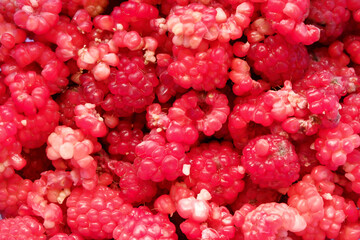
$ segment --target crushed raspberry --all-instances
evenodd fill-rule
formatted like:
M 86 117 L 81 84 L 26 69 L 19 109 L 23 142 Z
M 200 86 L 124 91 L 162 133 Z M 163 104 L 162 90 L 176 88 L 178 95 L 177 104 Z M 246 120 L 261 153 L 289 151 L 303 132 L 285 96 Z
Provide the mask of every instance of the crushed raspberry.
M 77 188 L 72 191 L 66 202 L 67 210 L 67 222 L 73 233 L 77 233 L 85 238 L 108 239 L 112 238 L 113 231 L 117 227 L 118 223 L 124 216 L 130 212 L 132 208 L 130 205 L 124 204 L 124 201 L 119 197 L 119 193 L 116 191 L 104 186 L 98 186 L 91 191 L 81 188 Z
M 265 39 L 263 43 L 259 43 L 251 44 L 249 51 L 247 55 L 250 63 L 258 74 L 275 86 L 287 80 L 294 81 L 302 78 L 308 66 L 310 59 L 306 48 L 301 44 L 291 44 L 285 41 L 284 37 L 280 35 L 273 36 L 270 36 Z
M 169 220 L 167 216 L 160 213 L 154 214 L 151 212 L 149 208 L 145 206 L 140 206 L 142 207 L 135 208 L 127 215 L 118 221 L 117 226 L 114 230 L 113 235 L 114 239 L 118 240 L 125 239 L 163 239 L 176 240 L 175 227 Z
M 249 173 L 251 178 L 254 183 L 258 184 L 262 187 L 269 187 L 275 189 L 288 187 L 299 178 L 300 165 L 293 145 L 286 139 L 280 136 L 274 135 L 266 135 L 264 136 L 258 137 L 249 141 L 248 145 L 243 150 L 243 155 L 241 159 L 242 164 L 247 172 Z
M 287 231 L 294 232 L 299 232 L 305 229 L 307 225 L 306 221 L 299 213 L 296 209 L 289 206 L 283 203 L 275 203 L 273 202 L 260 205 L 254 210 L 247 214 L 242 228 L 244 235 L 244 239 L 253 239 L 258 237 L 262 237 L 272 239 L 279 237 L 287 236 Z
M 190 160 L 190 171 L 188 175 L 185 179 L 185 182 L 191 190 L 198 194 L 202 189 L 206 189 L 211 195 L 212 201 L 221 205 L 224 204 L 231 204 L 237 197 L 238 193 L 242 191 L 244 187 L 243 177 L 245 172 L 244 168 L 240 164 L 240 157 L 238 153 L 229 142 L 212 142 L 208 144 L 203 144 L 197 147 L 192 148 L 188 156 Z
M 45 233 L 44 235 L 45 230 L 43 226 L 35 219 L 29 216 L 19 217 L 4 219 L 0 220 L 0 231 L 1 235 L 0 239 L 18 239 L 41 240 L 45 240 L 46 238 Z

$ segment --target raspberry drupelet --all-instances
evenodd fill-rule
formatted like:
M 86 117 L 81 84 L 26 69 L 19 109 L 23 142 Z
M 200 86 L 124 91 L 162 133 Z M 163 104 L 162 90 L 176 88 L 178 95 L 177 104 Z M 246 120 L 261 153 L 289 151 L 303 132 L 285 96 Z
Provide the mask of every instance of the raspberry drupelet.
M 230 112 L 227 96 L 215 90 L 206 93 L 202 92 L 198 92 L 191 90 L 183 95 L 174 102 L 172 107 L 168 110 L 168 116 L 171 121 L 166 131 L 166 137 L 169 142 L 177 142 L 182 143 L 185 145 L 193 144 L 198 138 L 199 132 L 203 132 L 205 135 L 209 136 L 213 135 L 216 131 L 220 130 L 223 124 L 225 123 Z
M 148 207 L 144 206 L 139 206 L 141 207 L 135 208 L 127 215 L 119 219 L 117 223 L 117 227 L 113 230 L 113 236 L 115 240 L 145 239 L 160 239 L 177 240 L 178 238 L 175 232 L 176 230 L 174 225 L 170 221 L 167 216 L 161 213 L 153 214 Z
M 247 57 L 250 64 L 259 75 L 261 75 L 264 80 L 269 81 L 272 86 L 280 85 L 286 80 L 294 81 L 302 78 L 310 62 L 310 57 L 304 45 L 300 44 L 289 44 L 282 35 L 277 34 L 277 35 L 267 37 L 263 42 L 251 44 Z
M 236 200 L 238 193 L 242 191 L 244 187 L 244 183 L 243 179 L 245 172 L 244 168 L 240 164 L 240 154 L 235 150 L 230 142 L 223 142 L 219 143 L 214 141 L 207 144 L 205 143 L 197 147 L 193 147 L 188 154 L 188 158 L 190 159 L 190 171 L 187 177 L 185 178 L 185 182 L 189 188 L 197 194 L 203 189 L 206 189 L 211 195 L 212 201 L 220 205 L 230 204 Z
M 35 240 L 45 240 L 46 238 L 45 231 L 44 227 L 34 218 L 29 216 L 20 217 L 22 216 L 16 216 L 18 217 L 5 219 L 0 220 L 0 240 L 11 239 L 18 240 L 22 239 Z
M 156 182 L 160 182 L 164 180 L 172 181 L 183 175 L 183 168 L 184 164 L 188 163 L 188 158 L 185 153 L 185 149 L 183 145 L 179 143 L 168 143 L 166 140 L 165 133 L 163 132 L 158 133 L 157 130 L 152 130 L 149 135 L 145 135 L 143 141 L 135 147 L 135 153 L 137 156 L 134 161 L 134 164 L 137 168 L 137 174 L 140 179 L 145 180 L 150 180 Z
M 80 104 L 85 104 L 86 102 L 79 87 L 72 87 L 62 92 L 56 100 L 59 106 L 60 120 L 59 120 L 62 125 L 65 125 L 72 128 L 76 128 L 76 125 L 74 117 L 75 115 L 74 110 L 75 106 L 79 105 Z
M 69 234 L 69 235 L 65 233 L 58 233 L 56 234 L 50 238 L 48 239 L 51 240 L 84 240 L 82 236 L 78 234 Z
M 114 229 L 118 226 L 118 222 L 131 212 L 132 208 L 130 204 L 125 204 L 123 200 L 119 196 L 119 192 L 104 186 L 99 185 L 91 191 L 81 188 L 74 189 L 66 202 L 67 210 L 67 223 L 73 233 L 79 234 L 85 238 L 100 239 L 112 239 Z
M 273 202 L 271 203 L 266 203 L 259 206 L 255 209 L 246 215 L 244 223 L 242 226 L 242 230 L 244 234 L 244 240 L 256 239 L 260 237 L 265 239 L 269 239 L 286 238 L 289 232 L 299 232 L 305 229 L 307 225 L 306 221 L 299 213 L 296 209 L 291 207 L 284 203 L 277 203 Z
M 295 149 L 291 142 L 282 136 L 274 135 L 264 135 L 251 140 L 249 142 L 245 147 L 241 159 L 242 164 L 253 182 L 260 185 L 260 187 L 267 187 L 275 189 L 284 188 L 288 187 L 299 178 L 300 165 L 298 159 Z

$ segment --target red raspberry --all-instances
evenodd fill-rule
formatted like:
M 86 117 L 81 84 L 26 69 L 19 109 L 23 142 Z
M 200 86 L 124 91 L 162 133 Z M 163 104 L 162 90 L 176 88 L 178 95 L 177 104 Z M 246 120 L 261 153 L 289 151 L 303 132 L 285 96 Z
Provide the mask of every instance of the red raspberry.
M 88 73 L 87 74 L 83 74 L 79 77 L 80 85 L 80 92 L 81 90 L 83 96 L 86 101 L 93 104 L 100 105 L 104 99 L 105 95 L 109 93 L 108 84 L 109 80 L 108 79 L 101 81 L 97 81 L 92 74 Z
M 329 1 L 321 0 L 312 0 L 310 6 L 310 10 L 309 15 L 307 19 L 310 23 L 312 23 L 320 29 L 320 42 L 328 42 L 332 41 L 341 35 L 346 25 L 350 18 L 351 14 L 347 7 L 347 0 L 333 0 Z
M 340 231 L 338 239 L 341 240 L 358 240 L 360 237 L 360 225 L 357 223 L 350 223 L 346 224 L 343 224 L 341 231 Z
M 310 4 L 310 0 L 270 0 L 262 5 L 262 11 L 265 16 L 272 24 L 272 28 L 277 32 L 284 36 L 289 43 L 302 43 L 306 45 L 310 45 L 319 40 L 320 34 L 320 30 L 316 27 L 312 25 L 305 25 L 304 20 L 308 17 Z
M 143 138 L 143 133 L 141 129 L 135 126 L 133 126 L 132 122 L 128 121 L 120 121 L 114 130 L 109 132 L 106 138 L 107 142 L 110 144 L 108 150 L 110 154 L 115 155 L 126 155 L 128 160 L 132 161 L 136 158 L 135 151 L 135 147 L 140 144 Z
M 23 147 L 30 148 L 37 148 L 43 145 L 46 141 L 48 137 L 58 124 L 60 115 L 58 111 L 59 111 L 59 107 L 56 102 L 51 99 L 47 99 L 43 107 L 34 115 L 29 116 L 17 115 L 17 121 L 22 124 L 19 124 L 17 136 L 19 140 Z M 9 102 L 9 106 L 12 106 L 13 103 Z
M 125 202 L 137 204 L 138 203 L 150 202 L 157 193 L 157 188 L 154 182 L 140 179 L 137 174 L 137 170 L 134 165 L 128 162 L 120 161 L 113 161 L 109 163 L 110 165 L 110 169 L 120 178 L 119 183 L 120 191 L 120 195 L 124 200 Z
M 93 189 L 96 185 L 98 180 L 96 174 L 97 164 L 93 157 L 89 154 L 99 151 L 101 147 L 99 143 L 84 136 L 84 133 L 80 130 L 74 130 L 71 128 L 63 126 L 58 126 L 48 138 L 48 145 L 46 151 L 48 158 L 53 161 L 53 165 L 61 169 L 66 169 L 67 164 L 71 166 L 73 176 L 78 179 L 86 189 Z
M 309 183 L 302 181 L 298 182 L 290 187 L 287 193 L 289 197 L 288 202 L 289 206 L 297 209 L 300 214 L 305 220 L 307 225 L 305 229 L 296 235 L 302 236 L 306 239 L 325 239 L 325 234 L 322 230 L 318 229 L 318 225 L 320 220 L 324 218 L 324 203 L 323 199 L 319 194 L 315 186 Z
M 306 228 L 306 221 L 299 213 L 296 209 L 291 207 L 284 203 L 277 203 L 273 202 L 260 205 L 254 210 L 247 214 L 242 228 L 244 235 L 244 240 L 256 239 L 260 237 L 266 239 L 275 239 L 280 238 L 287 235 L 287 231 L 294 232 L 300 232 Z
M 30 216 L 26 216 L 22 217 L 18 216 L 19 217 L 4 219 L 0 220 L 0 239 L 3 240 L 10 239 L 19 240 L 23 239 L 34 240 L 45 240 L 46 238 L 45 233 L 44 235 L 45 230 L 43 226 L 36 220 Z
M 167 113 L 166 113 L 162 111 L 163 109 L 161 105 L 156 103 L 152 103 L 154 104 L 149 105 L 147 109 L 146 119 L 147 121 L 147 126 L 151 129 L 155 129 L 159 128 L 165 130 L 167 129 L 170 123 L 170 119 L 168 118 Z
M 202 189 L 206 189 L 211 195 L 212 201 L 220 205 L 233 203 L 237 197 L 238 193 L 242 191 L 244 187 L 244 183 L 242 179 L 244 176 L 244 169 L 240 164 L 240 157 L 237 151 L 235 150 L 230 142 L 223 142 L 219 143 L 214 141 L 208 144 L 204 143 L 197 147 L 193 147 L 188 155 L 190 162 L 190 171 L 188 175 L 185 179 L 185 182 L 191 190 L 198 194 Z
M 246 178 L 245 181 L 245 186 L 242 192 L 240 192 L 236 200 L 231 205 L 231 209 L 234 211 L 241 209 L 243 205 L 248 204 L 250 204 L 256 207 L 260 205 L 261 204 L 271 202 L 278 202 L 280 199 L 281 195 L 278 191 L 268 188 L 262 188 L 258 185 L 253 183 L 250 179 L 251 178 Z
M 1 181 L 0 184 L 0 212 L 3 217 L 9 217 L 16 216 L 19 208 L 22 204 L 26 203 L 27 197 L 28 192 L 32 189 L 32 184 L 33 184 L 30 180 L 21 178 L 19 175 L 15 174 L 12 177 Z
M 330 170 L 336 170 L 339 166 L 344 165 L 347 159 L 347 155 L 354 151 L 354 149 L 360 146 L 360 136 L 354 133 L 354 131 L 350 125 L 340 122 L 336 128 L 330 129 L 321 129 L 319 132 L 319 138 L 316 139 L 314 146 L 317 152 L 316 156 L 320 163 L 327 166 Z
M 114 239 L 118 240 L 137 239 L 161 239 L 176 240 L 177 236 L 175 232 L 175 226 L 171 223 L 166 215 L 160 213 L 154 214 L 151 212 L 149 208 L 145 206 L 140 206 L 142 207 L 135 208 L 127 215 L 118 220 L 117 226 L 114 230 L 113 235 Z
M 120 220 L 124 218 L 124 215 L 130 213 L 132 208 L 129 204 L 124 204 L 123 200 L 119 196 L 119 192 L 116 191 L 104 186 L 99 185 L 91 191 L 81 188 L 74 188 L 66 202 L 67 210 L 67 223 L 73 233 L 79 234 L 85 238 L 100 239 L 108 239 L 112 238 L 113 232 Z
M 105 111 L 113 111 L 120 116 L 129 116 L 134 112 L 143 112 L 147 106 L 151 104 L 155 97 L 153 90 L 158 84 L 158 79 L 154 73 L 154 69 L 150 66 L 145 66 L 143 58 L 138 56 L 131 58 L 121 56 L 119 65 L 118 66 L 119 70 L 115 71 L 110 75 L 109 88 L 111 94 L 107 95 L 102 106 Z
M 82 130 L 84 134 L 89 134 L 94 137 L 103 137 L 107 134 L 107 130 L 108 131 L 103 119 L 100 115 L 95 109 L 95 105 L 93 104 L 87 103 L 83 105 L 77 105 L 74 110 L 75 115 L 75 121 L 77 126 Z
M 20 27 L 33 32 L 36 34 L 43 34 L 49 31 L 57 22 L 59 18 L 59 14 L 61 10 L 62 5 L 60 0 L 46 0 L 48 1 L 41 0 L 31 1 L 21 0 L 17 0 L 17 5 L 19 9 L 15 12 L 14 17 L 14 22 Z
M 65 233 L 58 233 L 55 235 L 48 239 L 51 240 L 83 240 L 83 237 L 81 235 L 75 234 L 71 234 L 69 235 Z
M 70 88 L 65 91 L 61 93 L 57 100 L 56 100 L 59 106 L 60 119 L 60 123 L 67 126 L 72 128 L 76 128 L 76 126 L 74 118 L 75 115 L 74 110 L 75 106 L 79 105 L 80 104 L 85 104 L 86 102 L 82 93 L 77 87 L 72 87 L 74 88 Z
M 56 54 L 51 50 L 51 48 L 39 42 L 26 42 L 28 43 L 19 44 L 11 51 L 10 55 L 17 63 L 22 68 L 30 65 L 35 62 L 39 64 L 41 68 L 41 74 L 44 78 L 46 83 L 49 88 L 51 94 L 59 92 L 68 84 L 68 80 L 69 70 L 65 64 L 57 58 Z
M 301 44 L 290 44 L 284 40 L 286 39 L 280 35 L 273 36 L 270 36 L 265 39 L 263 43 L 258 43 L 252 44 L 248 53 L 248 59 L 251 66 L 253 66 L 256 72 L 264 78 L 262 79 L 269 81 L 271 85 L 275 86 L 280 85 L 286 80 L 294 81 L 302 78 L 308 66 L 310 59 L 306 48 Z
M 238 58 L 234 58 L 232 61 L 231 68 L 231 72 L 229 73 L 229 77 L 232 81 L 234 84 L 232 88 L 234 94 L 238 96 L 251 95 L 253 96 L 258 95 L 266 90 L 268 90 L 270 87 L 268 83 L 264 81 L 256 81 L 252 79 L 250 71 L 250 67 L 246 61 Z
M 341 122 L 345 123 L 350 125 L 354 131 L 354 133 L 359 134 L 360 132 L 360 94 L 356 93 L 352 93 L 354 94 L 350 94 L 343 99 L 343 104 L 342 102 L 340 111 L 341 117 Z
M 175 59 L 169 66 L 168 69 L 169 74 L 174 78 L 174 82 L 182 87 L 187 89 L 191 87 L 196 90 L 200 91 L 202 90 L 209 91 L 218 88 L 224 88 L 228 79 L 228 69 L 230 66 L 232 56 L 231 49 L 229 44 L 215 44 L 209 48 L 210 49 L 194 52 L 182 47 L 173 50 Z
M 360 64 L 359 52 L 360 52 L 359 48 L 360 46 L 360 37 L 357 35 L 347 35 L 344 40 L 344 47 L 347 53 L 349 54 L 352 61 L 358 64 Z M 359 4 L 359 8 L 360 10 L 360 6 Z M 360 11 L 358 12 L 360 13 Z M 360 16 L 360 14 L 358 15 Z
M 277 135 L 264 135 L 251 140 L 243 150 L 243 155 L 241 158 L 242 165 L 249 174 L 253 182 L 260 185 L 260 187 L 267 187 L 275 189 L 288 187 L 299 178 L 300 165 L 293 145 L 285 138 Z
M 349 154 L 346 162 L 343 167 L 346 173 L 345 172 L 345 177 L 349 180 L 351 181 L 351 187 L 354 192 L 359 193 L 360 193 L 360 152 L 359 150 L 355 150 L 350 154 Z
M 17 44 L 25 41 L 26 37 L 26 33 L 22 30 L 17 28 L 15 24 L 6 22 L 1 14 L 0 19 L 0 41 L 2 45 L 1 47 L 0 45 L 0 61 L 4 61 L 10 50 L 11 49 Z
M 46 147 L 44 144 L 42 147 L 34 149 L 23 149 L 22 154 L 21 152 L 22 157 L 26 160 L 26 164 L 24 168 L 22 169 L 21 170 L 19 174 L 24 178 L 33 181 L 40 178 L 41 177 L 41 173 L 46 171 L 50 169 L 52 169 L 52 165 L 46 155 Z
M 183 175 L 183 165 L 189 161 L 185 153 L 185 148 L 179 143 L 167 143 L 166 141 L 165 134 L 158 133 L 156 130 L 152 130 L 149 135 L 146 135 L 141 143 L 136 146 L 135 152 L 138 157 L 135 159 L 134 164 L 137 168 L 137 174 L 140 179 L 145 180 L 151 180 L 155 182 L 160 182 L 164 180 L 172 181 Z
M 0 2 L 0 12 L 3 17 L 8 21 L 13 21 L 13 16 L 17 9 L 17 7 L 16 0 L 5 0 Z
M 220 129 L 225 122 L 230 112 L 227 96 L 215 90 L 207 93 L 201 93 L 192 90 L 182 96 L 174 102 L 173 106 L 169 109 L 168 116 L 171 122 L 166 132 L 166 137 L 169 142 L 177 142 L 186 144 L 193 144 L 198 138 L 198 132 L 203 132 L 206 136 L 210 136 Z

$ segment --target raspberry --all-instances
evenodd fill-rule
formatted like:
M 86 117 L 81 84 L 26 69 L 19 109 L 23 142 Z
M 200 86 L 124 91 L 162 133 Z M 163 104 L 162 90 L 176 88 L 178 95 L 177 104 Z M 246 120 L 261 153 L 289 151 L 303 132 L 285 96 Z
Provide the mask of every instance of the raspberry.
M 351 187 L 354 192 L 359 193 L 360 191 L 360 165 L 359 156 L 360 158 L 360 151 L 356 150 L 354 150 L 350 155 L 349 153 L 347 161 L 344 165 L 343 168 L 345 171 L 346 172 L 345 175 L 346 178 L 351 181 Z
M 211 195 L 212 201 L 220 205 L 233 203 L 237 197 L 238 193 L 242 191 L 244 187 L 244 183 L 242 179 L 244 175 L 244 169 L 240 164 L 240 156 L 235 150 L 230 142 L 221 142 L 221 143 L 213 141 L 208 144 L 202 144 L 197 147 L 193 147 L 188 155 L 190 162 L 190 174 L 185 178 L 185 182 L 191 190 L 198 194 L 202 189 L 206 189 Z
M 0 184 L 0 212 L 3 217 L 9 217 L 16 216 L 18 209 L 21 205 L 21 204 L 26 203 L 27 197 L 28 192 L 32 189 L 32 184 L 33 184 L 30 180 L 21 178 L 19 175 L 15 174 L 12 177 L 1 181 Z
M 100 105 L 101 103 L 104 99 L 105 95 L 109 92 L 108 85 L 108 79 L 101 81 L 96 81 L 96 80 L 93 75 L 88 73 L 89 74 L 83 74 L 79 77 L 80 85 L 80 90 L 82 94 L 86 101 L 93 104 Z
M 339 234 L 339 240 L 358 240 L 360 237 L 360 225 L 357 223 L 349 223 L 351 224 L 347 224 L 343 225 L 343 226 Z
M 360 138 L 358 134 L 354 134 L 354 130 L 352 129 L 350 125 L 340 122 L 336 128 L 330 129 L 321 129 L 319 132 L 319 138 L 316 139 L 314 146 L 317 152 L 316 156 L 320 163 L 327 166 L 330 170 L 336 170 L 339 166 L 344 165 L 347 159 L 347 155 L 351 153 L 356 148 L 360 146 Z
M 142 207 L 134 208 L 128 215 L 118 220 L 117 226 L 114 230 L 113 235 L 114 239 L 118 240 L 127 239 L 163 239 L 176 240 L 177 236 L 175 233 L 175 227 L 169 220 L 167 216 L 160 213 L 154 214 L 145 206 L 140 206 Z
M 46 83 L 49 88 L 51 94 L 59 92 L 68 84 L 68 80 L 69 70 L 63 62 L 59 60 L 53 51 L 48 47 L 38 42 L 29 42 L 27 43 L 19 44 L 11 51 L 10 55 L 17 63 L 21 67 L 25 67 L 35 62 L 39 64 L 42 69 L 41 74 L 44 78 Z
M 231 55 L 231 49 L 229 45 L 222 44 L 218 46 L 215 44 L 206 51 L 197 52 L 193 53 L 185 48 L 181 48 L 172 51 L 175 53 L 175 60 L 169 65 L 168 70 L 169 74 L 174 78 L 174 82 L 182 87 L 187 89 L 191 87 L 196 90 L 200 91 L 202 90 L 209 91 L 218 88 L 224 88 L 228 78 L 228 68 L 230 67 Z
M 351 94 L 350 94 L 343 99 L 343 103 L 342 103 L 340 111 L 341 117 L 341 121 L 351 126 L 354 131 L 354 133 L 359 134 L 360 132 L 360 120 L 359 116 L 360 104 L 360 94 L 355 93 Z
M 347 53 L 349 54 L 352 61 L 358 64 L 360 64 L 360 61 L 358 53 L 359 53 L 359 48 L 360 40 L 359 36 L 355 35 L 348 35 L 344 40 L 344 47 Z M 360 10 L 360 5 L 359 8 Z
M 359 2 L 358 2 L 355 0 L 347 0 L 347 8 L 352 11 L 353 19 L 358 22 L 360 22 L 360 6 Z
M 319 40 L 320 34 L 320 30 L 316 27 L 312 25 L 307 25 L 303 22 L 309 13 L 310 4 L 310 0 L 303 1 L 301 0 L 271 0 L 263 4 L 261 9 L 266 18 L 272 23 L 272 28 L 277 32 L 285 37 L 288 42 L 293 43 L 302 43 L 306 45 L 310 45 Z
M 116 191 L 104 186 L 98 186 L 91 191 L 81 188 L 74 188 L 66 202 L 67 210 L 67 223 L 73 233 L 79 234 L 85 238 L 100 239 L 108 239 L 112 238 L 113 231 L 117 226 L 119 221 L 127 214 L 131 211 L 132 207 L 124 202 L 119 196 L 119 192 Z
M 4 240 L 7 239 L 11 239 L 18 240 L 22 239 L 37 240 L 44 240 L 46 239 L 44 227 L 33 218 L 29 216 L 19 217 L 4 219 L 0 220 L 0 239 Z
M 77 105 L 74 110 L 75 115 L 75 121 L 77 126 L 82 130 L 84 134 L 89 134 L 94 137 L 104 137 L 107 133 L 107 128 L 102 117 L 100 117 L 100 116 L 95 109 L 95 105 L 93 104 L 87 103 L 83 105 Z
M 312 23 L 320 29 L 320 42 L 328 42 L 335 39 L 340 36 L 344 29 L 346 24 L 350 18 L 350 12 L 347 8 L 346 0 L 334 0 L 330 1 L 318 0 L 312 0 L 310 6 L 310 11 L 307 20 Z
M 166 130 L 170 123 L 170 120 L 165 112 L 161 111 L 163 110 L 160 104 L 154 103 L 150 105 L 149 105 L 147 109 L 146 119 L 147 121 L 147 125 L 150 129 L 154 129 L 159 128 L 165 130 Z
M 71 234 L 69 235 L 65 233 L 57 233 L 57 234 L 53 236 L 48 240 L 82 240 L 84 239 L 80 236 L 82 235 L 75 234 Z
M 144 65 L 142 57 L 137 57 L 130 58 L 122 56 L 118 66 L 119 70 L 110 75 L 109 88 L 111 94 L 107 95 L 102 106 L 105 111 L 113 111 L 120 116 L 129 116 L 134 112 L 138 113 L 144 111 L 147 106 L 151 104 L 155 97 L 153 91 L 154 87 L 158 86 L 158 80 L 156 76 L 153 72 L 154 70 L 152 67 Z
M 274 36 L 270 36 L 265 39 L 263 43 L 256 43 L 251 45 L 248 54 L 247 54 L 250 65 L 253 66 L 256 72 L 264 78 L 262 79 L 269 81 L 272 86 L 281 85 L 286 80 L 294 81 L 302 78 L 308 66 L 310 59 L 306 48 L 301 44 L 291 44 L 285 41 L 284 37 L 280 35 L 276 35 Z
M 242 165 L 249 174 L 253 182 L 260 185 L 260 187 L 269 187 L 275 189 L 288 187 L 299 178 L 300 165 L 293 145 L 288 140 L 283 137 L 275 135 L 264 135 L 251 140 L 243 150 L 243 155 L 241 158 Z
M 230 112 L 228 105 L 228 100 L 226 96 L 217 91 L 211 91 L 207 93 L 196 92 L 192 90 L 180 97 L 182 98 L 177 99 L 169 110 L 168 116 L 171 122 L 166 132 L 166 137 L 169 142 L 178 142 L 186 144 L 192 144 L 198 139 L 198 131 L 202 131 L 205 135 L 210 136 L 214 134 L 214 132 L 220 130 Z
M 209 216 L 210 210 L 210 206 L 208 202 L 211 198 L 210 194 L 207 190 L 203 189 L 202 189 L 196 198 L 192 196 L 186 198 L 182 198 L 178 201 L 177 202 L 176 208 L 179 215 L 183 218 L 188 219 L 191 221 L 200 222 L 198 223 L 203 222 L 207 220 Z
M 115 130 L 109 132 L 106 138 L 107 142 L 110 144 L 108 150 L 110 154 L 117 155 L 126 155 L 128 160 L 134 160 L 136 156 L 135 153 L 135 147 L 140 144 L 143 138 L 143 132 L 138 128 L 132 125 L 132 123 L 128 121 L 120 121 L 117 126 Z
M 63 126 L 57 126 L 54 131 L 48 138 L 48 145 L 46 151 L 48 158 L 53 161 L 53 165 L 60 167 L 61 166 L 66 164 L 64 160 L 68 160 L 72 167 L 72 174 L 78 177 L 82 184 L 86 189 L 92 189 L 96 186 L 97 182 L 97 177 L 96 172 L 97 164 L 93 157 L 90 154 L 99 150 L 99 144 L 95 141 L 93 142 L 84 136 L 84 133 L 80 130 L 74 130 L 71 128 Z
M 110 168 L 120 178 L 119 183 L 120 191 L 119 195 L 123 198 L 125 202 L 132 203 L 138 203 L 149 202 L 156 195 L 157 189 L 155 183 L 151 181 L 146 181 L 139 178 L 137 174 L 137 170 L 134 165 L 128 162 L 118 161 L 111 161 L 110 164 Z
M 167 143 L 165 138 L 165 134 L 160 134 L 155 131 L 157 130 L 152 130 L 149 135 L 145 136 L 142 142 L 135 147 L 135 152 L 138 157 L 135 159 L 134 164 L 137 168 L 137 174 L 140 179 L 145 180 L 151 180 L 155 182 L 159 182 L 165 180 L 172 181 L 183 175 L 183 165 L 189 161 L 185 153 L 185 148 L 181 144 L 177 143 Z
M 85 104 L 86 102 L 82 93 L 79 89 L 80 88 L 70 88 L 65 91 L 61 93 L 57 100 L 56 100 L 59 106 L 60 118 L 60 123 L 67 126 L 72 128 L 76 128 L 75 120 L 74 117 L 75 115 L 74 110 L 75 106 L 81 104 Z
M 50 134 L 58 124 L 59 120 L 59 108 L 55 101 L 48 99 L 45 102 L 43 107 L 34 115 L 28 116 L 18 115 L 16 120 L 22 124 L 19 124 L 17 136 L 19 140 L 23 147 L 32 148 L 37 148 L 41 146 L 45 143 L 47 139 Z M 9 106 L 13 106 L 12 103 L 9 102 Z
M 24 168 L 22 169 L 21 170 L 19 174 L 24 178 L 33 181 L 40 178 L 42 172 L 49 170 L 52 170 L 52 165 L 46 155 L 46 148 L 44 144 L 42 147 L 34 149 L 24 149 L 21 154 L 24 159 L 26 160 L 26 164 Z
M 324 201 L 318 192 L 315 186 L 309 183 L 303 181 L 299 181 L 299 182 L 293 185 L 289 188 L 288 193 L 289 198 L 288 201 L 288 205 L 298 210 L 300 214 L 305 220 L 307 224 L 306 229 L 296 234 L 302 236 L 306 239 L 325 239 L 325 233 L 321 230 L 317 228 L 319 222 L 324 216 Z
M 234 93 L 238 96 L 248 95 L 249 93 L 254 96 L 259 94 L 269 89 L 269 84 L 263 81 L 255 81 L 251 76 L 250 71 L 250 67 L 246 61 L 238 58 L 234 58 L 232 61 L 231 68 L 231 72 L 229 73 L 229 77 L 234 83 L 234 85 L 232 89 Z
M 59 14 L 61 10 L 62 5 L 60 0 L 52 0 L 46 1 L 40 0 L 32 1 L 20 0 L 16 0 L 19 10 L 16 11 L 14 15 L 14 22 L 20 27 L 33 32 L 36 34 L 43 34 L 49 31 L 51 27 L 53 27 L 57 22 L 59 18 Z
M 287 237 L 287 231 L 294 232 L 299 232 L 306 228 L 306 221 L 299 213 L 296 209 L 291 207 L 284 203 L 275 203 L 273 202 L 260 205 L 257 208 L 246 215 L 244 223 L 242 226 L 242 229 L 244 233 L 244 239 L 255 239 L 259 237 L 270 239 L 275 239 L 279 237 Z
M 281 194 L 278 192 L 272 189 L 268 188 L 262 188 L 258 185 L 253 183 L 250 179 L 251 178 L 246 178 L 245 181 L 245 186 L 242 192 L 240 192 L 237 198 L 231 205 L 231 209 L 234 211 L 241 209 L 243 205 L 250 204 L 256 207 L 260 205 L 261 204 L 271 202 L 277 202 L 280 200 Z

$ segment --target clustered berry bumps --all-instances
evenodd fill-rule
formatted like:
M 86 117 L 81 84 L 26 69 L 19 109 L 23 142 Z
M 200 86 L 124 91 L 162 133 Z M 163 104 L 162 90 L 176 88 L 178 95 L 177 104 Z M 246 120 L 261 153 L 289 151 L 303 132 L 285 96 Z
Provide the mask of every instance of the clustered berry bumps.
M 1 0 L 0 5 L 0 239 L 59 240 L 111 239 L 120 240 L 253 240 L 257 239 L 360 240 L 360 0 L 125 0 Z

